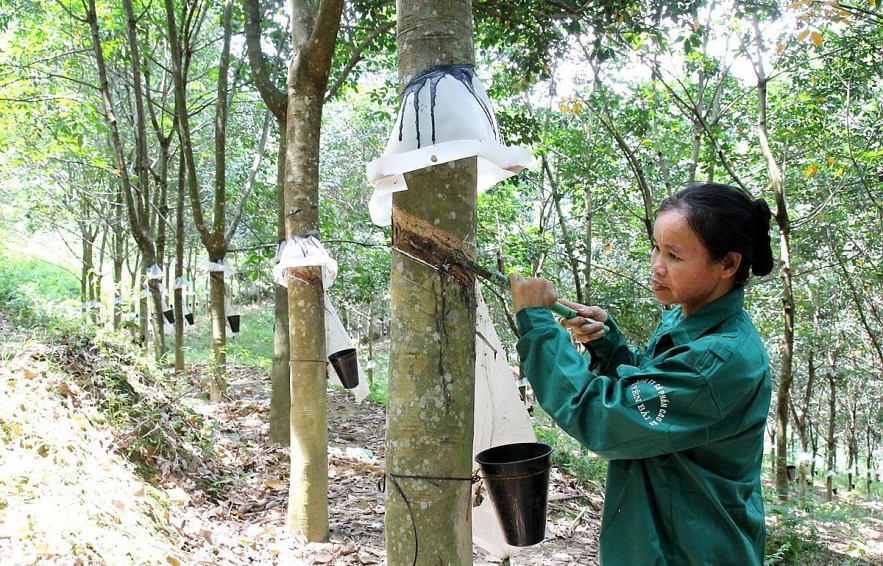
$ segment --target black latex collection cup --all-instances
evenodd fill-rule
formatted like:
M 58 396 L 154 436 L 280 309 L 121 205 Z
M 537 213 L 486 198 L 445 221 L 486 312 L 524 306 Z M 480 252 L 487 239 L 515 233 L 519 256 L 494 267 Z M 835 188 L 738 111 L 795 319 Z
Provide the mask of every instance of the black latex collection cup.
M 479 464 L 483 481 L 495 510 L 507 544 L 520 547 L 537 544 L 545 538 L 549 475 L 551 464 L 551 446 L 540 443 L 513 443 L 490 448 L 477 454 L 474 461 Z
M 328 356 L 328 359 L 345 389 L 352 389 L 358 386 L 359 381 L 357 357 L 355 348 L 349 348 L 334 353 Z

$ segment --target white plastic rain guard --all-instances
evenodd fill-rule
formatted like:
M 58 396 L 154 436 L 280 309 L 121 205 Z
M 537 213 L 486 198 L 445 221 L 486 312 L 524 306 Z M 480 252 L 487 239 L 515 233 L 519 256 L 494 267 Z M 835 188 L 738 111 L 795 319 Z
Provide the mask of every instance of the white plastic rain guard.
M 299 236 L 295 236 L 278 244 L 276 256 L 273 261 L 273 267 L 274 281 L 281 286 L 287 287 L 287 269 L 292 268 L 311 266 L 319 266 L 323 267 L 322 271 L 323 285 L 325 289 L 329 288 L 337 277 L 338 269 L 338 264 L 328 253 L 318 238 L 311 233 Z
M 203 265 L 205 270 L 211 272 L 217 272 L 221 271 L 224 272 L 225 276 L 232 276 L 233 270 L 229 262 L 226 258 L 222 258 L 217 262 L 207 262 Z
M 403 173 L 469 157 L 477 157 L 479 193 L 530 165 L 532 160 L 529 150 L 516 146 L 509 147 L 503 144 L 496 119 L 488 97 L 471 65 L 450 65 L 432 68 L 415 77 L 404 89 L 397 118 L 382 156 L 368 164 L 366 174 L 376 190 L 369 202 L 369 211 L 373 222 L 381 227 L 391 224 L 392 194 L 407 189 Z
M 161 267 L 157 264 L 153 264 L 147 268 L 146 276 L 148 280 L 160 280 L 164 277 L 164 273 Z
M 321 242 L 315 235 L 309 234 L 301 236 L 296 236 L 280 243 L 273 264 L 274 281 L 281 286 L 288 287 L 288 268 L 315 266 L 322 267 L 323 288 L 327 290 L 335 281 L 338 271 L 338 264 L 327 252 Z M 324 298 L 326 350 L 328 354 L 355 347 L 354 343 L 325 292 Z M 360 403 L 370 394 L 370 388 L 360 363 L 357 358 L 357 367 L 359 380 L 356 387 L 348 390 L 354 395 L 356 403 Z M 330 364 L 325 364 L 329 382 L 344 387 Z
M 476 357 L 474 434 L 473 445 L 473 457 L 485 449 L 505 444 L 524 442 L 537 442 L 528 411 L 518 392 L 516 381 L 480 290 L 476 284 L 477 309 L 476 314 Z M 509 558 L 520 552 L 523 548 L 508 545 L 490 498 L 485 496 L 480 505 L 472 508 L 473 518 L 472 530 L 474 543 L 501 559 Z

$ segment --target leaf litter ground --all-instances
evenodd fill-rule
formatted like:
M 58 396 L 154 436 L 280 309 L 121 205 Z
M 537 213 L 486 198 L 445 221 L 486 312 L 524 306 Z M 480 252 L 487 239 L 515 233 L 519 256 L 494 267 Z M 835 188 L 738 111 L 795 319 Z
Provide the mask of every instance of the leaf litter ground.
M 285 527 L 289 468 L 289 449 L 268 442 L 269 379 L 251 368 L 229 366 L 230 390 L 222 402 L 211 404 L 202 397 L 206 368 L 192 368 L 178 380 L 177 397 L 169 398 L 139 381 L 132 367 L 115 368 L 142 399 L 150 396 L 160 415 L 142 419 L 130 431 L 111 426 L 96 409 L 102 391 L 94 386 L 97 376 L 108 374 L 108 364 L 126 365 L 94 353 L 77 351 L 35 340 L 15 331 L 0 314 L 0 564 L 12 566 L 37 564 L 88 565 L 168 564 L 267 565 L 385 565 L 382 483 L 385 415 L 383 405 L 367 400 L 357 406 L 348 393 L 332 388 L 328 390 L 329 458 L 329 541 L 315 544 L 289 536 Z M 511 559 L 511 565 L 597 565 L 597 532 L 603 499 L 598 485 L 584 485 L 552 468 L 547 540 L 523 550 Z M 191 424 L 197 414 L 211 435 L 212 454 L 201 456 L 190 435 L 173 451 L 143 447 L 133 452 L 136 435 L 153 435 L 159 427 L 179 432 Z M 476 545 L 472 562 L 482 566 L 501 562 Z M 134 454 L 153 467 L 148 476 L 119 454 Z M 866 539 L 880 541 L 880 520 L 866 524 Z M 831 545 L 844 547 L 852 541 L 833 528 Z M 883 555 L 871 554 L 874 565 Z
M 203 396 L 206 368 L 194 367 L 178 379 L 178 397 L 170 398 L 150 388 L 130 366 L 113 369 L 142 400 L 148 396 L 162 414 L 123 430 L 111 425 L 97 407 L 108 380 L 95 387 L 96 376 L 108 375 L 111 364 L 126 364 L 94 352 L 42 342 L 16 330 L 0 315 L 0 565 L 9 566 L 40 564 L 103 564 L 332 565 L 385 564 L 382 482 L 385 416 L 384 406 L 368 399 L 356 405 L 349 394 L 333 387 L 328 390 L 329 460 L 329 541 L 313 544 L 286 534 L 289 464 L 289 449 L 268 442 L 269 378 L 252 368 L 229 366 L 230 389 L 222 402 L 211 404 Z M 525 549 L 510 561 L 514 564 L 596 564 L 595 540 L 601 497 L 553 469 L 550 491 L 549 540 Z M 211 428 L 213 454 L 187 458 L 179 453 L 198 455 L 198 446 L 172 451 L 142 447 L 134 451 L 136 436 L 156 433 L 143 427 L 179 429 L 189 413 L 175 411 L 186 405 Z M 150 475 L 138 470 L 122 453 L 133 453 L 154 467 Z M 474 547 L 474 564 L 483 565 L 501 562 L 479 547 Z M 185 446 L 193 439 L 183 438 L 178 441 Z

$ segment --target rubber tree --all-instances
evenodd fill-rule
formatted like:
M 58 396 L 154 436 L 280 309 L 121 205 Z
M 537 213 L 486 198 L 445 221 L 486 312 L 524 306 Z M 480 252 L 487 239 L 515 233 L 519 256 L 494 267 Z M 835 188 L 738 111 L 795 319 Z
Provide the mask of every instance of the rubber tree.
M 134 157 L 131 163 L 115 110 L 117 106 L 109 77 L 95 1 L 89 0 L 85 5 L 86 11 L 85 22 L 89 26 L 99 82 L 99 91 L 102 101 L 102 108 L 112 146 L 127 213 L 130 229 L 141 253 L 144 267 L 158 264 L 161 257 L 165 238 L 154 234 L 152 216 L 156 203 L 151 199 L 148 172 L 147 143 L 143 93 L 141 81 L 141 58 L 136 33 L 137 21 L 130 0 L 123 1 L 128 17 L 127 40 L 130 50 L 129 57 L 132 83 L 131 88 L 134 110 L 133 120 L 134 130 L 132 134 L 135 142 Z M 165 347 L 162 314 L 162 297 L 157 279 L 148 279 L 148 285 L 153 304 L 153 341 L 157 360 L 164 355 Z M 131 167 L 134 171 L 134 175 L 129 172 Z
M 235 86 L 230 84 L 231 66 L 231 42 L 233 34 L 233 0 L 226 0 L 218 17 L 220 29 L 211 28 L 221 34 L 218 40 L 220 47 L 215 65 L 217 77 L 213 136 L 213 168 L 202 174 L 205 178 L 201 184 L 197 144 L 194 134 L 198 128 L 191 119 L 196 103 L 190 103 L 188 87 L 194 54 L 200 51 L 196 46 L 201 40 L 199 35 L 204 19 L 209 17 L 202 4 L 164 0 L 173 79 L 176 122 L 185 171 L 185 178 L 195 226 L 211 263 L 219 264 L 224 260 L 242 217 L 243 205 L 235 206 L 233 213 L 228 213 L 227 150 L 227 130 Z M 212 332 L 213 372 L 210 384 L 210 399 L 217 402 L 226 389 L 226 301 L 225 274 L 223 270 L 211 270 L 209 277 L 209 294 Z M 210 217 L 203 208 L 202 186 L 211 186 Z M 241 203 L 249 197 L 250 182 L 246 182 L 239 198 Z
M 826 380 L 828 388 L 828 406 L 827 425 L 825 433 L 825 443 L 826 447 L 825 460 L 826 467 L 825 482 L 825 500 L 829 502 L 833 500 L 834 494 L 834 473 L 828 473 L 836 469 L 837 445 L 836 420 L 838 415 L 837 406 L 840 401 L 838 391 L 841 381 L 836 371 L 839 354 L 834 348 L 828 351 L 828 368 L 826 372 Z
M 455 278 L 430 267 L 449 251 L 475 255 L 477 165 L 474 157 L 406 174 L 408 190 L 394 194 L 392 218 L 393 240 L 391 279 L 391 319 L 386 454 L 386 536 L 388 564 L 472 564 L 472 548 L 470 495 L 471 491 L 475 366 L 475 279 L 469 273 Z M 473 64 L 473 32 L 470 0 L 401 0 L 397 2 L 397 43 L 400 87 L 404 88 L 417 74 L 440 65 Z
M 787 207 L 785 177 L 778 163 L 770 142 L 767 114 L 768 76 L 765 66 L 763 39 L 758 14 L 754 13 L 752 17 L 754 32 L 754 56 L 752 60 L 757 79 L 757 135 L 775 201 L 775 220 L 780 234 L 780 275 L 782 286 L 783 331 L 776 408 L 776 444 L 775 487 L 778 501 L 785 502 L 788 497 L 787 448 L 788 430 L 791 401 L 791 388 L 793 381 L 793 368 L 795 324 L 794 318 L 795 304 L 792 279 L 791 224 Z
M 285 89 L 285 76 L 280 71 L 283 58 L 290 48 L 287 35 L 282 32 L 278 21 L 267 15 L 278 11 L 279 0 L 242 0 L 249 64 L 254 84 L 266 105 L 276 119 L 280 143 L 277 155 L 277 237 L 281 241 L 286 238 L 284 211 L 284 186 L 287 131 L 288 98 Z M 339 26 L 336 57 L 332 64 L 333 80 L 326 89 L 325 101 L 331 100 L 342 87 L 348 86 L 348 81 L 363 60 L 388 51 L 385 37 L 394 26 L 394 22 L 388 20 L 383 0 L 352 3 L 346 6 Z M 274 350 L 271 374 L 272 389 L 270 407 L 269 438 L 286 446 L 290 443 L 289 432 L 290 410 L 289 376 L 288 294 L 285 287 L 276 285 L 274 300 Z M 274 53 L 264 52 L 266 38 L 278 38 Z
M 184 276 L 185 242 L 185 199 L 186 195 L 185 166 L 183 156 L 179 159 L 178 174 L 178 182 L 176 192 L 175 230 L 175 270 L 174 275 L 176 281 Z M 185 299 L 183 286 L 174 285 L 173 291 L 174 301 L 175 329 L 175 370 L 181 372 L 184 368 L 185 362 L 184 333 Z
M 321 266 L 288 269 L 288 294 L 290 353 L 289 359 L 291 400 L 298 405 L 291 410 L 291 468 L 288 513 L 289 530 L 311 541 L 323 541 L 328 535 L 328 508 L 327 411 L 324 292 Z M 291 0 L 289 4 L 294 57 L 289 64 L 284 191 L 284 218 L 286 239 L 291 239 L 319 232 L 319 160 L 321 121 L 327 85 L 343 7 L 343 0 L 322 0 L 314 4 Z
M 268 109 L 275 117 L 279 142 L 277 157 L 277 237 L 280 241 L 286 238 L 284 211 L 284 182 L 286 149 L 288 100 L 286 92 L 274 80 L 282 49 L 278 47 L 276 61 L 268 61 L 263 51 L 261 24 L 263 20 L 260 0 L 242 0 L 245 36 L 250 68 L 255 85 Z M 288 315 L 288 294 L 286 288 L 280 285 L 274 285 L 274 338 L 273 359 L 271 371 L 271 393 L 269 427 L 269 440 L 286 446 L 290 444 L 289 346 Z

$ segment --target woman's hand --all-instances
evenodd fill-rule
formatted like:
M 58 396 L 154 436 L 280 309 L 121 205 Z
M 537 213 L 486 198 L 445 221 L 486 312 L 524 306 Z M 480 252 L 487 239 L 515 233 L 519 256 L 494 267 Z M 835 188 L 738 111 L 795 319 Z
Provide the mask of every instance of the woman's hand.
M 561 300 L 562 303 L 577 311 L 578 316 L 568 319 L 562 321 L 562 326 L 571 331 L 575 339 L 581 343 L 587 343 L 604 337 L 606 333 L 605 328 L 605 324 L 608 319 L 608 313 L 600 307 L 593 305 L 589 306 L 565 300 Z
M 510 289 L 513 301 L 513 308 L 516 313 L 524 308 L 540 306 L 541 307 L 550 307 L 557 301 L 557 292 L 553 284 L 544 278 L 538 277 L 524 277 L 517 273 L 509 274 Z
M 524 277 L 517 273 L 511 273 L 509 277 L 511 294 L 513 299 L 513 308 L 516 313 L 524 308 L 539 306 L 549 308 L 557 301 L 577 311 L 578 316 L 560 321 L 562 326 L 572 332 L 575 339 L 580 342 L 584 343 L 603 338 L 606 333 L 604 324 L 608 319 L 608 313 L 603 309 L 597 306 L 589 306 L 565 300 L 558 300 L 556 289 L 552 283 L 542 277 Z

